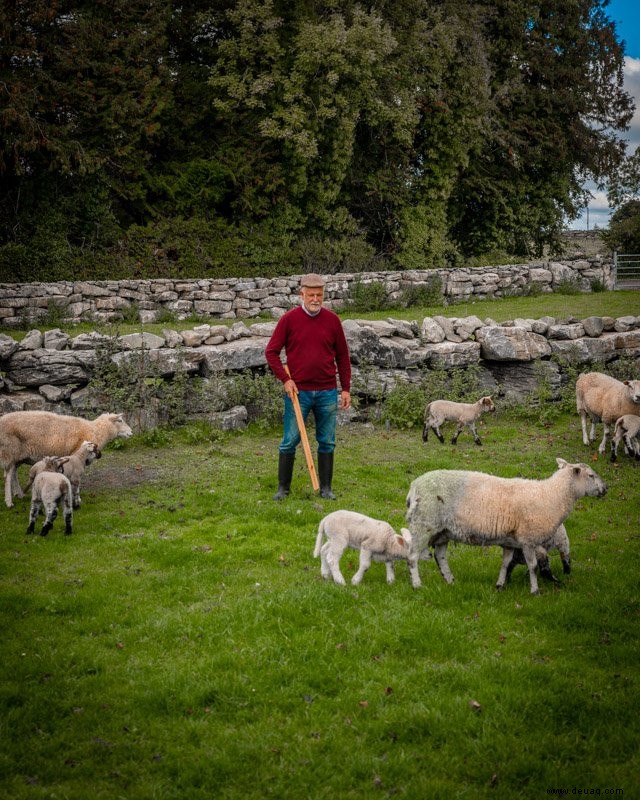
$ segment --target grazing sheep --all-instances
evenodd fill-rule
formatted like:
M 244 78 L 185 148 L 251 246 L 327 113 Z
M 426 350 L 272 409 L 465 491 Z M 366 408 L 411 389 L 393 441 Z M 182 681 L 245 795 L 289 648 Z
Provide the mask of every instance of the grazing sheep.
M 503 589 L 513 549 L 521 549 L 528 568 L 532 594 L 539 592 L 536 574 L 537 558 L 571 511 L 576 501 L 583 496 L 603 496 L 606 492 L 606 484 L 586 463 L 571 464 L 558 457 L 558 470 L 549 478 L 542 480 L 503 478 L 480 472 L 457 470 L 435 470 L 424 474 L 412 482 L 407 497 L 407 521 L 412 535 L 414 552 L 418 554 L 430 547 L 434 549 L 435 560 L 445 581 L 451 584 L 454 579 L 447 562 L 446 554 L 449 541 L 478 545 L 498 545 L 503 547 L 503 560 L 497 584 L 498 589 Z
M 377 520 L 359 513 L 345 510 L 338 510 L 327 515 L 320 522 L 313 556 L 321 558 L 321 574 L 324 579 L 332 578 L 337 584 L 345 585 L 345 580 L 339 569 L 340 558 L 347 547 L 360 550 L 359 568 L 352 578 L 351 584 L 358 585 L 372 561 L 385 561 L 387 576 L 387 583 L 392 584 L 394 580 L 393 560 L 406 560 L 409 567 L 413 587 L 420 585 L 416 558 L 413 553 L 411 545 L 411 535 L 407 529 L 402 529 L 402 536 L 398 536 L 387 522 Z
M 619 417 L 629 414 L 640 416 L 640 380 L 620 381 L 610 376 L 597 372 L 581 373 L 576 382 L 576 402 L 577 410 L 580 415 L 583 435 L 583 444 L 588 445 L 596 439 L 596 422 L 602 422 L 604 427 L 603 438 L 598 449 L 601 454 L 605 452 L 609 426 L 613 426 Z M 591 418 L 591 427 L 589 435 L 587 433 L 587 417 Z
M 560 555 L 564 573 L 569 574 L 571 570 L 570 547 L 569 541 L 565 525 L 561 524 L 554 534 L 553 538 L 540 547 L 536 548 L 536 554 L 540 575 L 547 580 L 553 582 L 559 582 L 551 571 L 547 554 L 551 551 L 557 549 Z M 526 564 L 523 553 L 521 549 L 515 549 L 511 551 L 511 558 L 507 560 L 506 582 L 509 582 L 513 569 L 520 564 Z
M 65 534 L 69 536 L 72 532 L 73 509 L 72 505 L 73 491 L 70 481 L 65 475 L 61 474 L 66 458 L 48 457 L 45 461 L 45 469 L 35 476 L 32 489 L 32 497 L 27 535 L 33 534 L 36 520 L 41 508 L 44 507 L 45 519 L 40 535 L 45 537 L 51 528 L 58 512 L 58 505 L 62 504 L 65 523 Z
M 631 455 L 635 455 L 635 458 L 640 460 L 640 417 L 632 414 L 627 414 L 620 417 L 616 420 L 611 446 L 612 447 L 611 460 L 614 463 L 617 459 L 617 450 L 621 440 L 624 444 L 624 449 L 626 454 Z
M 83 441 L 93 441 L 101 451 L 111 440 L 120 437 L 126 438 L 132 435 L 131 429 L 120 414 L 104 413 L 92 421 L 79 417 L 62 415 L 44 411 L 18 411 L 8 413 L 0 418 L 0 463 L 3 467 L 5 478 L 5 500 L 7 507 L 13 506 L 13 494 L 22 497 L 23 493 L 17 478 L 17 466 L 22 463 L 33 463 L 45 456 L 54 453 L 60 456 L 69 455 L 79 448 Z
M 84 441 L 66 460 L 63 466 L 63 473 L 69 480 L 73 489 L 73 509 L 79 508 L 81 504 L 80 493 L 80 481 L 86 467 L 101 457 L 101 452 L 95 443 L 90 441 Z M 48 469 L 47 463 L 47 459 L 42 459 L 32 466 L 29 475 L 29 480 L 24 490 L 25 494 L 30 489 L 36 476 L 41 472 Z
M 424 415 L 424 424 L 422 436 L 424 442 L 427 442 L 429 429 L 433 429 L 440 442 L 444 444 L 444 438 L 439 427 L 447 420 L 458 422 L 457 429 L 451 440 L 451 444 L 456 444 L 458 437 L 465 426 L 469 428 L 477 445 L 481 445 L 482 443 L 477 433 L 475 423 L 484 412 L 495 412 L 495 406 L 491 396 L 486 396 L 472 404 L 442 400 L 436 400 L 427 404 Z

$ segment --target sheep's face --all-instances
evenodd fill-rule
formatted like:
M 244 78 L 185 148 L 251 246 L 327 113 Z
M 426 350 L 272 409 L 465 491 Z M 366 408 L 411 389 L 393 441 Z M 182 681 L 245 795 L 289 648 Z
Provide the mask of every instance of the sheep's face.
M 42 471 L 45 472 L 52 472 L 63 473 L 64 464 L 70 459 L 67 456 L 63 457 L 52 456 L 48 456 L 43 459 L 44 463 Z
M 97 445 L 93 442 L 89 441 L 85 441 L 82 446 L 84 450 L 85 454 L 85 460 L 84 462 L 85 466 L 89 466 L 95 460 L 101 458 L 101 452 Z
M 481 401 L 484 412 L 495 412 L 496 408 L 491 396 L 482 397 Z
M 133 433 L 132 429 L 128 426 L 121 414 L 114 414 L 110 416 L 117 432 L 116 438 L 127 438 L 132 437 Z
M 571 464 L 558 457 L 557 462 L 561 469 L 568 469 L 572 471 L 572 475 L 575 485 L 580 488 L 579 494 L 583 496 L 603 497 L 607 491 L 606 484 L 594 470 L 586 464 L 582 463 Z
M 640 404 L 640 380 L 628 380 L 623 382 L 628 389 L 631 401 L 637 404 Z

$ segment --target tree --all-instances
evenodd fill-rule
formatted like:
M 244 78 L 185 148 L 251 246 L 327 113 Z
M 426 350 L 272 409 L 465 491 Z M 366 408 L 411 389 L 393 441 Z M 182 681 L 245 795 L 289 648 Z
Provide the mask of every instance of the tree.
M 611 250 L 629 254 L 640 254 L 640 199 L 631 199 L 624 203 L 615 211 L 610 220 L 608 229 L 602 232 L 601 236 Z
M 623 147 L 616 132 L 627 129 L 634 105 L 622 87 L 622 48 L 617 39 L 614 25 L 605 15 L 606 0 L 548 0 L 536 4 L 519 0 L 500 0 L 487 5 L 485 39 L 491 67 L 492 110 L 486 122 L 483 144 L 462 174 L 450 207 L 453 235 L 467 255 L 501 247 L 512 253 L 540 252 L 544 243 L 554 243 L 566 216 L 575 218 L 584 201 L 583 180 L 590 178 L 600 184 L 622 160 Z

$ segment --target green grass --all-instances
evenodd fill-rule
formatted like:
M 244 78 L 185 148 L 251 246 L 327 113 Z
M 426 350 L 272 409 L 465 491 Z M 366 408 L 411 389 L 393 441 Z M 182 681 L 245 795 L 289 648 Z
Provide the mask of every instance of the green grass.
M 638 315 L 638 291 L 626 290 L 579 294 L 550 294 L 458 303 L 446 306 L 414 307 L 403 309 L 389 309 L 371 312 L 340 311 L 340 316 L 345 319 L 352 318 L 384 319 L 390 316 L 395 318 L 409 320 L 420 320 L 426 316 L 441 315 L 449 317 L 461 317 L 474 314 L 482 319 L 489 317 L 499 322 L 515 318 L 539 318 L 545 315 L 565 319 L 571 316 L 581 319 L 594 315 L 618 317 L 626 315 Z M 186 330 L 204 322 L 232 325 L 236 320 L 203 319 L 141 325 L 137 323 L 121 323 L 110 325 L 99 325 L 87 322 L 74 325 L 55 324 L 34 326 L 42 330 L 58 327 L 72 335 L 99 330 L 108 335 L 122 335 L 143 330 L 160 335 L 164 329 Z M 30 328 L 0 328 L 0 332 L 21 340 Z M 267 318 L 245 320 L 248 325 L 258 321 L 272 321 Z
M 291 496 L 275 503 L 278 432 L 223 435 L 217 443 L 186 443 L 181 431 L 172 432 L 165 447 L 145 447 L 140 437 L 106 453 L 88 470 L 72 537 L 64 537 L 59 519 L 47 538 L 25 536 L 29 501 L 0 509 L 0 583 L 2 638 L 0 697 L 0 797 L 24 800 L 259 798 L 541 798 L 550 789 L 621 789 L 631 798 L 638 780 L 640 732 L 639 559 L 640 495 L 638 466 L 625 456 L 615 466 L 582 445 L 578 418 L 568 413 L 542 425 L 534 413 L 499 413 L 482 421 L 482 449 L 463 433 L 456 447 L 421 441 L 419 433 L 352 425 L 339 430 L 334 487 L 340 499 L 334 504 L 312 494 L 302 455 L 297 459 Z M 500 562 L 499 548 L 451 547 L 450 563 L 457 583 L 447 587 L 432 562 L 421 562 L 422 589 L 412 590 L 405 565 L 398 565 L 396 584 L 387 587 L 383 564 L 374 564 L 358 588 L 323 582 L 312 554 L 318 520 L 335 507 L 350 508 L 403 525 L 405 496 L 411 479 L 427 469 L 462 467 L 505 475 L 548 476 L 555 468 L 555 457 L 590 461 L 610 486 L 605 499 L 581 499 L 568 519 L 574 569 L 559 589 L 543 583 L 541 597 L 530 597 L 527 571 L 519 566 L 504 593 L 494 589 Z M 346 553 L 341 564 L 347 581 L 356 569 L 358 555 Z M 561 576 L 557 553 L 551 567 Z

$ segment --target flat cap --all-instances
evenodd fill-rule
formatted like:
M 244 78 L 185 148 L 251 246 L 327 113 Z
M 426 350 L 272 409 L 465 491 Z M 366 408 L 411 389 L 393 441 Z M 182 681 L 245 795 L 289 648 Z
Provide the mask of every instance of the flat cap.
M 324 277 L 318 274 L 310 273 L 303 276 L 300 283 L 301 287 L 305 287 L 324 288 L 326 281 Z

